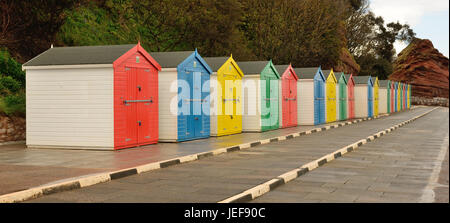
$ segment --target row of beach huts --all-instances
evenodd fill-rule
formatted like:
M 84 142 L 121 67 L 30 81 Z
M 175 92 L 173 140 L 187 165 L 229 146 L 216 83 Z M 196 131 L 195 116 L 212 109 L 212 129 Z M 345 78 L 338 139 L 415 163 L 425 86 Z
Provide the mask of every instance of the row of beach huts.
M 411 85 L 381 79 L 370 76 L 355 76 L 331 70 L 323 70 L 319 67 L 295 68 L 290 65 L 275 65 L 271 61 L 236 61 L 231 57 L 201 57 L 197 51 L 158 52 L 146 52 L 139 43 L 128 45 L 65 47 L 52 47 L 23 65 L 26 75 L 26 143 L 28 147 L 96 149 L 114 150 L 162 142 L 178 142 L 217 136 L 222 136 L 247 132 L 259 132 L 302 125 L 316 125 L 356 118 L 375 117 L 383 113 L 391 113 L 410 108 Z

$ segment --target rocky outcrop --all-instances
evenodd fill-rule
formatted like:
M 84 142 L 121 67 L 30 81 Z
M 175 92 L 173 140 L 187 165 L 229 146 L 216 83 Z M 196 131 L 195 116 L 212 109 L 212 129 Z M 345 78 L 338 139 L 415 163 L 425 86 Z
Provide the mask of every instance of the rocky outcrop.
M 390 80 L 399 81 L 411 84 L 412 86 L 412 96 L 417 96 L 429 98 L 440 97 L 449 98 L 449 60 L 436 49 L 434 47 L 431 41 L 426 39 L 416 39 L 400 53 L 394 63 L 394 72 L 389 77 Z
M 11 117 L 5 116 L 0 114 L 0 143 L 8 142 L 13 141 L 20 141 L 25 140 L 26 134 L 26 123 L 25 118 L 19 117 Z

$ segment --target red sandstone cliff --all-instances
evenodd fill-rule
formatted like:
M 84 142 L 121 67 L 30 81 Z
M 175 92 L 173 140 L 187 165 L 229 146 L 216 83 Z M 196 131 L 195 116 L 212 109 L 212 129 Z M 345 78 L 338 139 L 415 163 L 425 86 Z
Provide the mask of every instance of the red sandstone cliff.
M 394 63 L 394 72 L 389 77 L 390 80 L 399 81 L 411 84 L 413 88 L 412 95 L 414 96 L 431 97 L 442 97 L 449 98 L 449 60 L 436 49 L 434 47 L 431 41 L 427 39 L 416 39 L 398 55 L 398 57 Z

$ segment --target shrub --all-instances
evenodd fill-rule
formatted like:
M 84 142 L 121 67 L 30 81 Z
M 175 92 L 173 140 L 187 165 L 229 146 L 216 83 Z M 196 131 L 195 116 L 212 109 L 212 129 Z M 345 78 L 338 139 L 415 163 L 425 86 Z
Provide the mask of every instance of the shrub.
M 26 104 L 25 97 L 25 93 L 21 93 L 13 95 L 8 95 L 4 97 L 0 98 L 0 112 L 2 112 L 9 116 L 19 116 L 24 117 L 26 112 L 25 111 L 25 102 Z
M 25 116 L 25 73 L 21 69 L 21 64 L 12 58 L 8 52 L 4 49 L 0 49 L 0 113 L 3 113 L 7 115 Z
M 21 64 L 14 60 L 6 50 L 0 48 L 0 75 L 6 76 L 10 76 L 11 77 L 18 82 L 21 86 L 22 87 L 24 87 L 25 83 L 25 73 L 21 68 Z
M 19 91 L 22 87 L 21 84 L 10 76 L 3 76 L 5 77 L 0 76 L 0 95 L 7 95 L 11 93 L 15 93 Z

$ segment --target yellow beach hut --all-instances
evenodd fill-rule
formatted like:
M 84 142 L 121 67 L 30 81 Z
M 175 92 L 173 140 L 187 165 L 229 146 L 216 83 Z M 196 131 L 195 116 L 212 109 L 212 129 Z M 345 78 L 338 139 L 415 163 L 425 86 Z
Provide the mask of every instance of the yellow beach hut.
M 209 57 L 203 58 L 211 68 L 213 72 L 210 77 L 210 104 L 211 108 L 210 113 L 210 136 L 221 136 L 240 133 L 242 132 L 242 104 L 241 106 L 242 98 L 242 79 L 244 75 L 234 59 L 231 57 Z
M 326 70 L 323 72 L 326 77 L 325 98 L 325 105 L 326 103 L 325 109 L 326 123 L 333 122 L 337 121 L 336 120 L 336 86 L 337 82 L 336 78 L 332 69 L 330 70 Z
M 377 117 L 379 114 L 379 81 L 378 76 L 376 77 L 372 77 L 373 81 L 374 79 L 373 86 L 373 90 L 374 94 L 373 96 L 374 100 L 373 101 L 374 117 Z
M 397 111 L 401 111 L 402 110 L 401 103 L 402 100 L 400 99 L 402 98 L 401 95 L 401 89 L 402 85 L 401 82 L 397 82 Z

